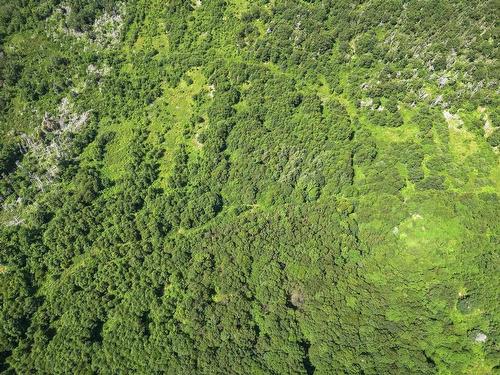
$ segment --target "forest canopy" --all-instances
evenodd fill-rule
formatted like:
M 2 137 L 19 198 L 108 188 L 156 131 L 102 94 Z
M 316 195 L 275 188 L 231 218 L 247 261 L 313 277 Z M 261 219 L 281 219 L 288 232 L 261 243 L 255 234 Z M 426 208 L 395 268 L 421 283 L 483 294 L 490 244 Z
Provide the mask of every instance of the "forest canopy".
M 399 374 L 485 375 L 499 372 L 500 218 L 498 8 L 496 1 L 436 0 L 190 0 L 0 0 L 0 372 L 6 374 L 366 374 Z

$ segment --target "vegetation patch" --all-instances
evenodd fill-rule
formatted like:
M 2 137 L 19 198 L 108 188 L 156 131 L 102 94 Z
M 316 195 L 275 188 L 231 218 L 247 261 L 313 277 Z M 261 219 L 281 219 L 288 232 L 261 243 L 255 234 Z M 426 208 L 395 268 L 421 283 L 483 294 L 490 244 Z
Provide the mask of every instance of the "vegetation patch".
M 495 1 L 368 1 L 111 0 L 13 0 L 0 3 L 0 370 L 7 374 L 130 373 L 217 374 L 495 374 L 499 367 L 498 237 L 500 184 L 496 15 Z

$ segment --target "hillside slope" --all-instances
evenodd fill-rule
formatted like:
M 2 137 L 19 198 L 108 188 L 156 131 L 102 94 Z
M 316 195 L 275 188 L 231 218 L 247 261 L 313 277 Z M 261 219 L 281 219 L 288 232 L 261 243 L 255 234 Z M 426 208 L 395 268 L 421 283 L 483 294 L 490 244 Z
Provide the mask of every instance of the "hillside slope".
M 0 201 L 0 371 L 7 373 L 333 374 L 494 374 L 499 368 L 499 220 L 500 216 L 498 14 L 496 1 L 418 0 L 293 1 L 237 0 L 159 1 L 0 0 Z

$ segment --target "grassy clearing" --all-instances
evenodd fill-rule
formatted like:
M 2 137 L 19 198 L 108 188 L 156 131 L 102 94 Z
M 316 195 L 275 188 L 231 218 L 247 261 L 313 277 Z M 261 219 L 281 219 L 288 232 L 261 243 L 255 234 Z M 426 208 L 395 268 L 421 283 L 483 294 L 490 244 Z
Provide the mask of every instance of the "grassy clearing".
M 434 216 L 430 213 L 422 214 L 418 213 L 414 213 L 399 225 L 399 237 L 404 243 L 406 248 L 416 256 L 434 256 L 453 252 L 459 248 L 459 242 L 463 228 L 462 229 L 457 218 L 448 218 L 444 221 L 443 218 Z
M 230 6 L 234 13 L 239 17 L 241 16 L 241 14 L 248 10 L 250 4 L 248 0 L 231 0 L 230 2 Z
M 493 167 L 490 174 L 490 178 L 493 182 L 493 185 L 496 192 L 500 192 L 500 160 L 499 160 L 494 168 Z
M 181 143 L 185 142 L 183 131 L 188 126 L 193 112 L 193 96 L 199 93 L 206 85 L 206 80 L 201 71 L 197 69 L 193 69 L 188 75 L 192 80 L 191 85 L 182 80 L 176 88 L 164 87 L 164 95 L 158 99 L 156 105 L 165 109 L 170 116 L 171 120 L 170 128 L 165 135 L 165 140 L 161 146 L 165 151 L 164 157 L 160 161 L 160 183 L 162 187 L 167 188 L 167 180 L 173 168 L 173 158 L 175 151 Z M 151 127 L 152 132 L 162 132 L 162 124 L 157 121 L 153 121 Z M 187 143 L 188 149 L 195 147 L 194 139 Z
M 378 144 L 382 145 L 391 142 L 404 142 L 408 141 L 415 140 L 418 134 L 418 129 L 416 126 L 405 124 L 399 127 L 384 127 L 368 124 L 367 125 L 365 121 L 365 126 L 369 128 L 369 129 L 376 139 Z
M 463 127 L 463 122 L 458 115 L 452 116 L 445 112 L 445 120 L 448 125 L 450 146 L 450 150 L 454 156 L 458 161 L 463 162 L 465 158 L 473 154 L 478 151 L 478 146 L 475 140 L 475 136 Z
M 109 178 L 113 180 L 117 180 L 124 174 L 126 165 L 132 159 L 128 151 L 133 138 L 134 129 L 138 129 L 140 125 L 139 121 L 134 121 L 134 118 L 120 122 L 114 122 L 102 128 L 108 131 L 113 131 L 116 135 L 113 141 L 109 144 L 107 152 L 104 159 L 103 173 Z
M 185 142 L 183 133 L 191 118 L 194 101 L 193 96 L 201 91 L 206 85 L 205 76 L 198 70 L 193 70 L 188 74 L 193 81 L 190 85 L 185 81 L 181 81 L 177 87 L 173 88 L 167 86 L 163 86 L 164 94 L 151 105 L 148 114 L 148 123 L 143 119 L 133 118 L 121 121 L 109 121 L 101 125 L 100 132 L 106 132 L 111 131 L 115 132 L 115 137 L 108 147 L 104 160 L 103 173 L 112 180 L 116 180 L 123 176 L 127 164 L 131 159 L 128 151 L 133 139 L 134 130 L 147 126 L 150 131 L 149 141 L 153 147 L 159 147 L 165 150 L 165 156 L 159 160 L 161 186 L 166 188 L 166 181 L 173 166 L 173 154 L 180 144 Z M 193 139 L 188 145 L 194 148 L 195 144 Z M 164 139 L 160 145 L 162 135 Z

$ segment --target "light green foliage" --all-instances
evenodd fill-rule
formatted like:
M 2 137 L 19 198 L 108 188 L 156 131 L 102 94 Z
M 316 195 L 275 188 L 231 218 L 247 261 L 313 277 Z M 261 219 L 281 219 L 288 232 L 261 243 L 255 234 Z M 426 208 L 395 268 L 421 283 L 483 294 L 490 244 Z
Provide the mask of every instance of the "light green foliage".
M 0 1 L 0 250 L 0 371 L 4 373 L 335 374 L 495 374 L 499 367 L 498 239 L 499 233 L 498 82 L 495 1 L 272 1 L 92 0 Z

